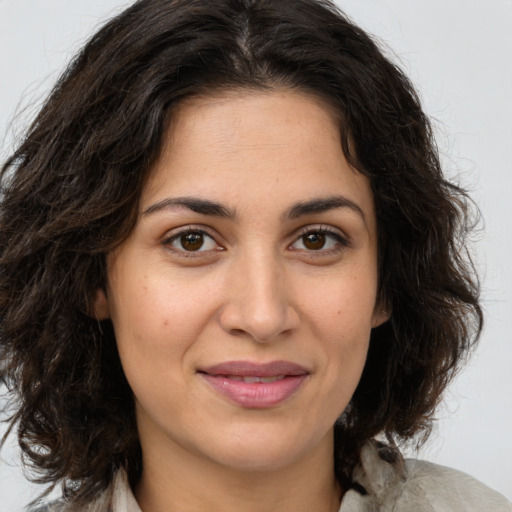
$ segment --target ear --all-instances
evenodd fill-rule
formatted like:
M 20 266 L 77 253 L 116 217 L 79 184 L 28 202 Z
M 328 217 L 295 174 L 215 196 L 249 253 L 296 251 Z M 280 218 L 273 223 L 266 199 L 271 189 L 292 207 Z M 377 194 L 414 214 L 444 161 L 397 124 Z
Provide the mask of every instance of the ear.
M 371 322 L 372 329 L 378 327 L 388 321 L 391 316 L 391 307 L 379 301 L 376 305 L 372 315 L 372 324 Z
M 100 288 L 96 291 L 93 302 L 93 308 L 92 315 L 95 319 L 101 321 L 110 318 L 110 312 L 108 300 L 104 290 Z

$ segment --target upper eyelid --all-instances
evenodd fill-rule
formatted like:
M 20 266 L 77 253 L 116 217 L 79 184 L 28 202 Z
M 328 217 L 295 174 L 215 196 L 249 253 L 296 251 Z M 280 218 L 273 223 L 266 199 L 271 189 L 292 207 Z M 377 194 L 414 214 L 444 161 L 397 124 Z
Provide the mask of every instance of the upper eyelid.
M 315 226 L 304 226 L 294 237 L 287 247 L 291 252 L 298 253 L 305 255 L 309 258 L 320 258 L 337 254 L 351 247 L 351 240 L 341 230 L 331 226 L 321 225 Z M 331 237 L 336 244 L 336 247 L 316 249 L 318 250 L 298 248 L 293 247 L 302 237 L 310 233 L 318 233 L 320 232 Z
M 206 256 L 224 251 L 225 247 L 218 242 L 217 238 L 209 233 L 206 229 L 189 226 L 185 226 L 180 228 L 176 228 L 167 233 L 162 239 L 161 243 L 164 248 L 174 254 L 174 258 L 179 258 L 185 261 L 189 261 L 191 262 L 195 260 L 202 261 Z M 182 248 L 173 247 L 172 243 L 185 233 L 189 233 L 191 232 L 201 233 L 212 239 L 216 247 L 213 249 L 192 251 L 188 251 Z
M 212 229 L 202 225 L 184 225 L 186 226 L 177 227 L 169 230 L 161 237 L 165 240 L 176 238 L 184 233 L 193 232 L 197 232 L 202 233 L 217 241 L 217 238 L 221 236 L 217 234 Z
M 305 226 L 299 229 L 297 233 L 295 234 L 295 238 L 299 238 L 309 233 L 319 232 L 336 236 L 343 239 L 348 242 L 351 238 L 342 230 L 333 226 L 322 224 L 318 224 L 316 225 L 311 225 Z
M 168 231 L 163 237 L 163 242 L 167 243 L 171 240 L 175 239 L 181 235 L 188 232 L 199 232 L 213 239 L 217 245 L 222 247 L 226 244 L 225 239 L 218 231 L 204 225 L 198 224 L 199 225 L 188 224 L 183 226 L 174 228 Z M 305 225 L 295 231 L 290 237 L 290 241 L 285 245 L 288 247 L 294 243 L 303 236 L 309 233 L 320 232 L 341 239 L 348 244 L 350 240 L 349 236 L 346 235 L 344 231 L 339 228 L 330 225 L 322 224 Z M 219 242 L 219 238 L 223 239 L 223 242 Z

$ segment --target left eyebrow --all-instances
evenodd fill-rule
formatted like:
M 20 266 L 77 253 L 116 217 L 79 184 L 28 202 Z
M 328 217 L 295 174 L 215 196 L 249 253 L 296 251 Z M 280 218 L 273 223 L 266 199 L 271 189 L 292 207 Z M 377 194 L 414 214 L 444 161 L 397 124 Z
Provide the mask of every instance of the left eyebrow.
M 293 205 L 285 212 L 284 217 L 293 220 L 303 216 L 311 215 L 324 212 L 335 209 L 348 209 L 358 214 L 367 226 L 367 222 L 365 214 L 362 208 L 355 202 L 343 196 L 338 195 L 321 198 L 315 198 L 304 202 L 300 202 Z

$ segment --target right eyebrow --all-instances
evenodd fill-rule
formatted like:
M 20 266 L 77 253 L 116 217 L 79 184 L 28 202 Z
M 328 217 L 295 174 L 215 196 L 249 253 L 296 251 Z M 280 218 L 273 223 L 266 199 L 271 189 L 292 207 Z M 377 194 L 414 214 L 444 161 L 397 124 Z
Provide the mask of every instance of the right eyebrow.
M 291 219 L 296 219 L 300 217 L 324 212 L 335 209 L 347 209 L 357 214 L 367 227 L 367 222 L 365 214 L 361 206 L 347 197 L 339 195 L 335 196 L 321 197 L 302 202 L 297 203 L 291 206 L 285 213 L 285 217 Z
M 236 212 L 219 203 L 204 199 L 192 197 L 179 197 L 177 198 L 167 198 L 157 202 L 147 208 L 143 211 L 143 215 L 150 215 L 161 211 L 178 207 L 186 208 L 192 211 L 200 214 L 224 218 L 233 219 L 236 217 Z

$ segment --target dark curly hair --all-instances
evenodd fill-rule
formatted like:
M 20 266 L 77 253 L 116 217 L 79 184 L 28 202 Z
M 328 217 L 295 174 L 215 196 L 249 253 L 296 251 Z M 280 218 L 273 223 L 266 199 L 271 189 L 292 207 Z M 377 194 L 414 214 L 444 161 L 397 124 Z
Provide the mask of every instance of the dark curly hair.
M 96 33 L 63 74 L 14 154 L 7 161 L 1 171 L 0 238 L 0 359 L 4 379 L 17 402 L 9 423 L 16 426 L 25 461 L 39 471 L 38 481 L 54 484 L 63 480 L 70 497 L 80 503 L 109 485 L 117 468 L 126 467 L 133 483 L 141 471 L 141 452 L 137 436 L 132 393 L 123 374 L 110 321 L 97 322 L 91 314 L 96 291 L 106 285 L 106 255 L 129 235 L 137 220 L 140 195 L 161 148 L 162 139 L 178 102 L 184 98 L 222 90 L 291 88 L 323 98 L 339 116 L 342 148 L 349 163 L 371 180 L 378 222 L 380 298 L 392 312 L 390 321 L 373 330 L 365 369 L 348 411 L 335 427 L 335 469 L 342 485 L 350 486 L 350 474 L 364 442 L 382 431 L 400 441 L 427 436 L 442 393 L 480 333 L 482 320 L 476 276 L 465 246 L 472 223 L 470 203 L 465 191 L 443 178 L 431 128 L 411 83 L 385 56 L 373 40 L 327 0 L 139 0 Z

